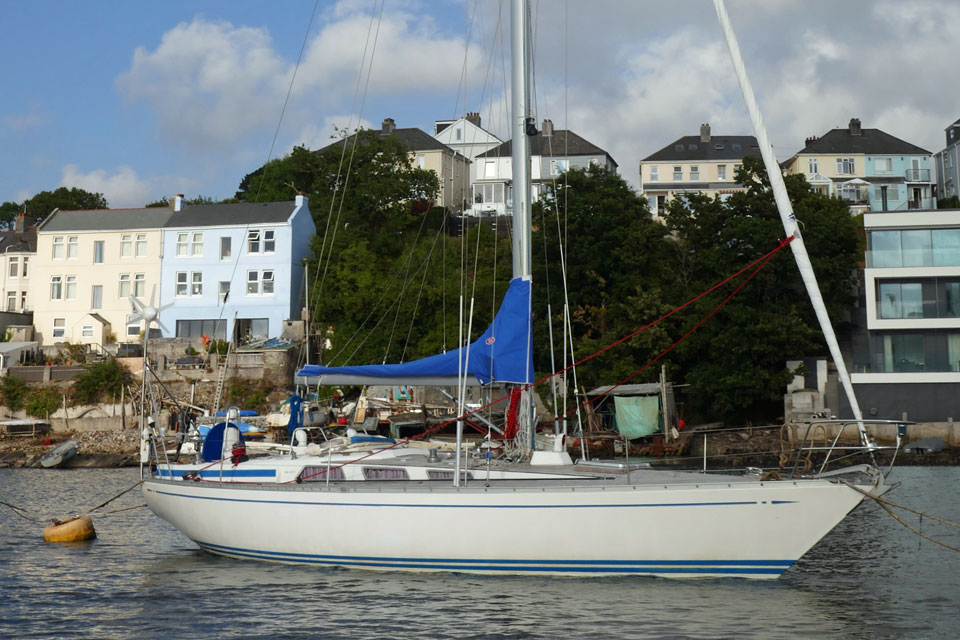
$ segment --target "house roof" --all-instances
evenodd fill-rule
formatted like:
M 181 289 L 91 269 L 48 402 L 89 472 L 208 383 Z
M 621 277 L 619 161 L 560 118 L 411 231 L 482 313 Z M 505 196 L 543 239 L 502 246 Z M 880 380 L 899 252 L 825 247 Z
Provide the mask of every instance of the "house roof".
M 169 218 L 162 226 L 166 228 L 199 227 L 204 226 L 231 226 L 270 223 L 283 223 L 289 219 L 296 206 L 294 200 L 284 202 L 218 204 L 204 205 L 184 205 L 180 212 L 170 212 Z
M 593 155 L 605 155 L 613 165 L 617 166 L 616 162 L 609 153 L 575 133 L 571 131 L 556 129 L 551 136 L 543 136 L 541 131 L 534 136 L 529 137 L 531 155 L 562 157 Z M 512 141 L 508 140 L 484 153 L 478 155 L 477 158 L 508 157 L 512 155 Z
M 418 128 L 412 127 L 410 128 L 394 128 L 389 134 L 381 130 L 379 132 L 381 136 L 385 136 L 394 135 L 413 152 L 424 151 L 444 151 L 456 155 L 461 155 L 451 148 Z M 337 141 L 318 150 L 319 154 L 332 147 L 340 147 L 347 143 L 352 143 L 355 133 L 343 139 Z
M 44 222 L 38 227 L 38 231 L 50 232 L 69 231 L 110 231 L 134 229 L 162 228 L 172 214 L 171 209 L 164 207 L 154 208 L 120 209 L 80 210 L 65 211 L 59 210 L 48 216 Z
M 837 153 L 889 154 L 917 154 L 930 155 L 929 151 L 895 137 L 879 129 L 861 129 L 860 135 L 853 135 L 848 128 L 831 130 L 817 139 L 809 140 L 805 147 L 796 154 Z
M 37 240 L 37 231 L 35 225 L 24 229 L 23 233 L 19 233 L 14 230 L 9 230 L 0 232 L 0 253 L 15 252 L 36 252 Z
M 760 155 L 759 146 L 754 136 L 711 136 L 709 141 L 703 142 L 698 134 L 682 137 L 643 159 L 642 162 L 653 161 L 688 161 L 692 160 L 705 161 L 738 160 L 747 155 Z

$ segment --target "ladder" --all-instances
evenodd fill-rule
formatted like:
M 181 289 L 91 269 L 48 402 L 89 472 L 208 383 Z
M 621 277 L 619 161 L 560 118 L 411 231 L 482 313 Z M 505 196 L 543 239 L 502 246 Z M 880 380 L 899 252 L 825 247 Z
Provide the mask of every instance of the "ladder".
M 214 404 L 213 415 L 216 416 L 220 409 L 220 403 L 226 378 L 230 352 L 232 347 L 232 342 L 228 342 L 228 349 L 219 368 L 218 381 L 215 395 Z

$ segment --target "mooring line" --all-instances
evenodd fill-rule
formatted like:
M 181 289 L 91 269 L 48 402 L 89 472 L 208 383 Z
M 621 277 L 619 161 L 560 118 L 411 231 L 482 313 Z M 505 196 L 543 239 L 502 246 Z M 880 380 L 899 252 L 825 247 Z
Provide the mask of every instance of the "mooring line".
M 960 549 L 931 537 L 923 533 L 910 525 L 894 512 L 890 507 L 899 508 L 920 516 L 921 520 L 926 517 L 940 523 L 960 529 L 960 524 L 937 517 L 899 504 L 879 496 L 875 496 L 845 480 L 841 480 L 845 485 L 859 492 L 865 496 L 873 500 L 892 517 L 903 526 L 920 537 L 938 545 L 960 553 Z
M 107 505 L 111 502 L 115 500 L 125 494 L 134 489 L 141 484 L 142 484 L 143 480 L 140 480 L 130 487 L 99 505 L 85 512 L 85 514 L 89 514 Z
M 23 508 L 16 506 L 4 501 L 0 501 L 0 505 L 1 504 L 10 508 L 14 513 L 23 518 L 35 522 L 43 522 L 43 520 L 26 515 L 29 511 Z

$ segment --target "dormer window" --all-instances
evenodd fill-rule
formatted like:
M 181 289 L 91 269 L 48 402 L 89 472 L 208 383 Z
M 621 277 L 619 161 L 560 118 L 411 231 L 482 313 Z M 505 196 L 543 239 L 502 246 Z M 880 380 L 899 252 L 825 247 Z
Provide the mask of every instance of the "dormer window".
M 684 145 L 682 144 L 679 144 L 675 145 L 675 150 L 678 151 L 683 151 L 684 149 Z
M 732 150 L 735 151 L 740 151 L 741 149 L 741 145 L 738 143 L 732 143 Z
M 689 145 L 688 143 L 688 150 L 693 151 L 698 149 L 698 145 L 694 143 L 690 143 Z
M 717 150 L 723 150 L 724 148 L 724 144 L 722 143 L 717 143 L 714 145 L 714 149 Z

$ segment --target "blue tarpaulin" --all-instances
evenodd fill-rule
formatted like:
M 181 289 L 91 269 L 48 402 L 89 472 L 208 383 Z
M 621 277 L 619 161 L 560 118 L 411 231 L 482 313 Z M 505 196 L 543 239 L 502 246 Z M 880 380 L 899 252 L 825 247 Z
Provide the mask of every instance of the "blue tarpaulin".
M 396 364 L 329 367 L 308 364 L 297 373 L 298 383 L 332 385 L 403 384 L 456 385 L 461 367 L 466 364 L 467 385 L 484 385 L 494 382 L 523 384 L 533 382 L 530 310 L 530 279 L 513 278 L 492 324 L 479 338 L 467 347 L 405 363 Z

